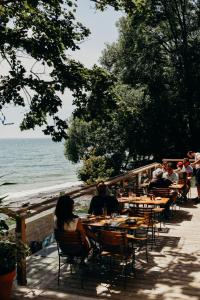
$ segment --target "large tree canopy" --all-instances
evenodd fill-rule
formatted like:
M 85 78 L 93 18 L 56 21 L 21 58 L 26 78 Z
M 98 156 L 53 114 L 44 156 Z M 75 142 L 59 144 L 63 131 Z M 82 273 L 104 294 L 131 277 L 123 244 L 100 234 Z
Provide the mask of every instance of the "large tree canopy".
M 151 100 L 150 110 L 146 120 L 147 124 L 151 115 L 157 121 L 158 125 L 154 124 L 153 128 L 149 132 L 153 143 L 159 140 L 159 144 L 173 155 L 184 153 L 187 147 L 200 147 L 199 141 L 196 138 L 200 129 L 199 117 L 200 103 L 200 90 L 199 86 L 200 74 L 200 39 L 199 20 L 200 10 L 199 1 L 185 0 L 176 0 L 174 1 L 164 0 L 158 1 L 146 1 L 146 6 L 135 10 L 128 18 L 122 19 L 119 25 L 120 38 L 118 43 L 108 46 L 104 53 L 102 60 L 102 64 L 111 72 L 118 74 L 118 78 L 124 83 L 128 84 L 134 88 L 138 86 L 142 86 L 146 88 L 146 92 L 149 96 Z M 162 134 L 159 128 L 162 126 Z
M 75 19 L 76 7 L 76 0 L 51 0 L 47 1 L 39 0 L 2 0 L 0 3 L 0 52 L 1 64 L 0 77 L 1 81 L 0 86 L 0 109 L 3 114 L 3 108 L 8 105 L 12 105 L 25 107 L 25 111 L 24 118 L 21 125 L 21 129 L 34 129 L 36 125 L 45 126 L 44 133 L 51 134 L 54 140 L 59 140 L 63 137 L 66 138 L 66 131 L 67 125 L 66 121 L 59 118 L 58 112 L 62 105 L 61 96 L 67 88 L 72 92 L 72 96 L 77 99 L 84 96 L 84 94 L 91 90 L 91 83 L 90 79 L 93 80 L 93 73 L 98 77 L 101 72 L 99 68 L 95 67 L 91 70 L 86 69 L 81 63 L 77 62 L 71 58 L 68 51 L 74 51 L 79 49 L 80 42 L 91 32 Z
M 128 16 L 122 18 L 118 24 L 119 38 L 116 42 L 106 47 L 101 58 L 101 63 L 106 70 L 117 77 L 118 82 L 113 89 L 112 99 L 117 103 L 110 112 L 110 121 L 98 122 L 91 118 L 93 129 L 87 136 L 87 145 L 83 145 L 82 152 L 94 143 L 101 133 L 102 146 L 97 143 L 96 152 L 110 159 L 120 152 L 120 162 L 122 167 L 129 160 L 141 159 L 148 156 L 155 160 L 167 156 L 183 156 L 189 148 L 198 149 L 200 145 L 198 137 L 200 130 L 199 114 L 200 110 L 200 32 L 199 28 L 200 2 L 192 0 L 157 0 L 135 1 L 95 1 L 99 7 L 103 9 L 109 4 L 113 5 L 116 9 L 124 9 L 128 12 Z M 106 134 L 102 135 L 105 129 Z M 81 116 L 87 122 L 88 120 Z M 90 143 L 88 142 L 92 136 Z

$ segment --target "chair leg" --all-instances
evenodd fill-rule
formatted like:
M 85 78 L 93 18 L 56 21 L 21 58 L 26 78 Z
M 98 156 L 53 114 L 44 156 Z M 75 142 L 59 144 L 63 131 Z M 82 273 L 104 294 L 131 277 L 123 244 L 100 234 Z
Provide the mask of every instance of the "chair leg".
M 125 259 L 124 273 L 124 289 L 126 289 L 127 277 L 127 259 Z
M 148 244 L 146 239 L 146 260 L 148 263 Z
M 58 273 L 58 287 L 60 284 L 60 255 L 58 255 L 59 259 Z
M 134 272 L 134 277 L 136 277 L 136 271 L 135 258 L 136 260 L 135 255 L 135 248 L 133 248 L 133 253 L 131 266 L 133 274 Z

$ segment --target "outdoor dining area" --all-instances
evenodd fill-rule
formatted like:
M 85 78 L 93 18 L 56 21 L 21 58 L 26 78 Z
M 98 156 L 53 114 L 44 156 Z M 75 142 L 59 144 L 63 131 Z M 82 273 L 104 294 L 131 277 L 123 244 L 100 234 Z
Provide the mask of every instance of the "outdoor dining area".
M 194 285 L 199 279 L 198 271 L 199 255 L 198 206 L 192 199 L 197 195 L 194 187 L 190 189 L 187 201 L 183 201 L 182 193 L 184 193 L 185 184 L 181 181 L 172 183 L 166 188 L 149 188 L 150 184 L 133 185 L 132 182 L 138 182 L 138 177 L 145 171 L 140 169 L 136 176 L 130 175 L 125 178 L 122 186 L 122 177 L 119 185 L 119 177 L 108 183 L 100 183 L 111 189 L 115 188 L 115 193 L 111 196 L 117 200 L 118 206 L 113 210 L 104 205 L 101 212 L 96 212 L 91 199 L 88 203 L 88 213 L 77 213 L 72 204 L 72 210 L 81 224 L 81 230 L 71 231 L 65 230 L 60 232 L 58 219 L 54 230 L 55 238 L 54 243 L 34 254 L 27 261 L 27 275 L 28 283 L 26 287 L 15 286 L 13 299 L 25 298 L 44 299 L 92 299 L 106 299 L 110 298 L 115 299 L 132 299 L 134 294 L 134 299 L 183 299 L 189 299 L 195 288 L 199 296 L 200 290 Z M 90 195 L 97 198 L 95 185 Z M 154 164 L 154 168 L 150 167 L 151 172 L 156 169 Z M 200 299 L 196 296 L 191 299 Z M 84 197 L 89 197 L 87 192 Z M 71 203 L 76 203 L 74 198 Z M 85 233 L 81 234 L 82 228 Z M 74 195 L 70 195 L 71 200 Z

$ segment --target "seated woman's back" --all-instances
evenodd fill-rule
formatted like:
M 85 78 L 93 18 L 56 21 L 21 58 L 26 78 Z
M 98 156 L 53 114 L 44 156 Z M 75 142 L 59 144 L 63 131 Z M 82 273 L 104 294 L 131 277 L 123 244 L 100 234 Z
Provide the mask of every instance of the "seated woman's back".
M 89 249 L 90 246 L 89 241 L 85 233 L 81 220 L 77 215 L 73 214 L 74 202 L 69 196 L 64 195 L 59 198 L 56 206 L 55 213 L 56 218 L 55 219 L 55 228 L 59 231 L 65 231 L 70 233 L 75 232 L 79 232 L 82 243 L 85 248 L 85 249 Z

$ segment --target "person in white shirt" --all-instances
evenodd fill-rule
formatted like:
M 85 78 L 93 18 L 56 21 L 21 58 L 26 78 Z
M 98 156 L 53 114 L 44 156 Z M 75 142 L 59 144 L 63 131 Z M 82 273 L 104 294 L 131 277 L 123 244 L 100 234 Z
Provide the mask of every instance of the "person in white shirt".
M 174 172 L 173 168 L 169 165 L 168 164 L 167 173 L 166 171 L 163 175 L 163 178 L 168 179 L 174 183 L 178 183 L 179 178 L 178 174 Z
M 197 189 L 198 197 L 196 200 L 196 202 L 200 202 L 200 154 L 199 152 L 189 151 L 187 154 L 188 157 L 195 160 L 194 161 L 194 162 L 189 165 L 195 168 L 195 177 L 196 185 Z
M 157 174 L 159 174 L 162 170 L 162 166 L 163 165 L 159 164 L 155 167 L 157 168 L 152 172 L 152 179 L 156 179 L 157 178 Z

